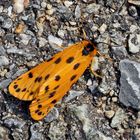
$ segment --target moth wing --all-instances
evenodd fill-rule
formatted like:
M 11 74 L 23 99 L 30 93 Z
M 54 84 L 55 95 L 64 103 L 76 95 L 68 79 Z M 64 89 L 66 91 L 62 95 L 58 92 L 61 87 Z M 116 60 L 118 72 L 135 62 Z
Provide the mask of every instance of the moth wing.
M 82 49 L 80 45 L 81 45 L 81 43 L 77 43 L 77 44 L 72 45 L 68 47 L 64 50 L 63 51 L 58 53 L 54 55 L 53 59 L 51 59 L 40 64 L 27 72 L 23 74 L 15 80 L 9 85 L 9 90 L 10 94 L 11 94 L 17 98 L 21 100 L 33 100 L 36 96 L 37 98 L 41 86 L 44 83 L 49 79 L 55 75 L 59 71 L 64 68 L 63 67 L 63 65 L 66 65 L 62 63 L 59 65 L 55 65 L 54 62 L 60 57 L 62 57 L 62 59 L 69 56 L 70 54 L 72 55 L 76 55 L 74 54 L 80 50 L 78 49 Z M 43 94 L 42 92 L 41 94 Z
M 47 93 L 42 95 L 42 93 L 41 92 L 44 91 L 45 87 L 48 87 L 47 83 L 45 83 L 41 86 L 40 91 L 40 93 L 38 93 L 39 97 L 38 95 L 35 100 L 33 100 L 29 108 L 31 116 L 34 120 L 40 120 L 44 118 L 54 106 L 67 92 L 71 87 L 79 78 L 83 73 L 89 64 L 91 58 L 87 59 L 88 58 L 80 57 L 80 55 L 78 59 L 77 57 L 77 62 L 79 62 L 71 65 L 75 66 L 77 64 L 81 64 L 77 70 L 73 70 L 73 67 L 66 69 L 65 72 L 63 70 L 61 74 L 59 74 L 63 77 L 65 77 L 59 83 L 58 81 L 57 86 L 55 80 L 54 82 L 53 80 L 49 86 L 50 87 L 53 87 L 54 85 L 58 88 L 51 88 L 51 90 L 47 90 L 49 91 Z
M 35 120 L 40 120 L 44 118 L 54 106 L 67 92 L 70 88 L 71 87 L 71 83 L 67 81 L 67 82 L 62 84 L 58 90 L 53 90 L 46 93 L 48 94 L 39 95 L 41 96 L 36 97 L 36 99 L 31 102 L 33 103 L 31 103 L 29 108 L 31 117 Z

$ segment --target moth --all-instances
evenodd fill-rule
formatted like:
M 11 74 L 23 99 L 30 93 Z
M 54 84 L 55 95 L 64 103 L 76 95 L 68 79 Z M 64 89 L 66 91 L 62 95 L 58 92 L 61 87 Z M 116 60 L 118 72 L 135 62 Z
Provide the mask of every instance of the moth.
M 91 64 L 93 57 L 97 54 L 97 50 L 96 47 L 92 41 L 86 40 L 82 40 L 84 41 L 79 42 L 68 47 L 62 51 L 57 53 L 51 58 L 38 65 L 24 74 L 23 74 L 15 80 L 9 85 L 9 91 L 12 95 L 21 100 L 27 101 L 31 101 L 29 108 L 30 113 L 31 117 L 35 120 L 40 120 L 44 118 L 54 106 L 67 92 L 72 86 L 79 78 L 84 72 L 89 65 Z

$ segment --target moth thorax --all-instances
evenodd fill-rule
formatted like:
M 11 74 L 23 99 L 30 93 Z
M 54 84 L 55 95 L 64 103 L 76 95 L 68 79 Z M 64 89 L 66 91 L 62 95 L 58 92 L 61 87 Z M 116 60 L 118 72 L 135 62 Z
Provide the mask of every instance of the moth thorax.
M 86 56 L 90 54 L 90 52 L 93 52 L 94 51 L 94 47 L 93 44 L 89 43 L 84 47 L 84 48 L 82 52 L 83 53 L 81 54 Z

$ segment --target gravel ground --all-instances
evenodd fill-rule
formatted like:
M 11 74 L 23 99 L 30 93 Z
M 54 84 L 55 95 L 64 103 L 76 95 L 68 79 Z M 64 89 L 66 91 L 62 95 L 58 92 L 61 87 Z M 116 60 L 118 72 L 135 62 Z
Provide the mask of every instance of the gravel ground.
M 140 0 L 29 0 L 0 0 L 0 140 L 85 140 L 140 140 L 140 52 Z M 100 56 L 95 58 L 96 62 L 96 66 L 92 64 L 92 67 L 96 67 L 100 75 L 102 75 L 102 79 L 95 77 L 87 69 L 84 74 L 72 88 L 69 92 L 42 121 L 33 121 L 30 117 L 28 110 L 28 106 L 30 102 L 24 102 L 17 99 L 10 95 L 8 91 L 8 86 L 10 82 L 18 76 L 45 60 L 50 58 L 54 54 L 61 50 L 59 46 L 67 46 L 81 40 L 83 36 L 82 30 L 83 28 L 89 39 L 94 36 L 99 51 L 112 59 L 111 61 Z

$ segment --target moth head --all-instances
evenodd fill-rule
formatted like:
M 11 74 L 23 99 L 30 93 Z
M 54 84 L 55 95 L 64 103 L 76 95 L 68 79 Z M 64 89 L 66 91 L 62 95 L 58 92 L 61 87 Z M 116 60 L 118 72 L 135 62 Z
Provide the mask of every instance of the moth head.
M 93 43 L 90 41 L 88 41 L 87 45 L 86 43 L 83 50 L 82 51 L 82 55 L 85 55 L 86 56 L 93 53 L 96 49 L 94 43 Z

